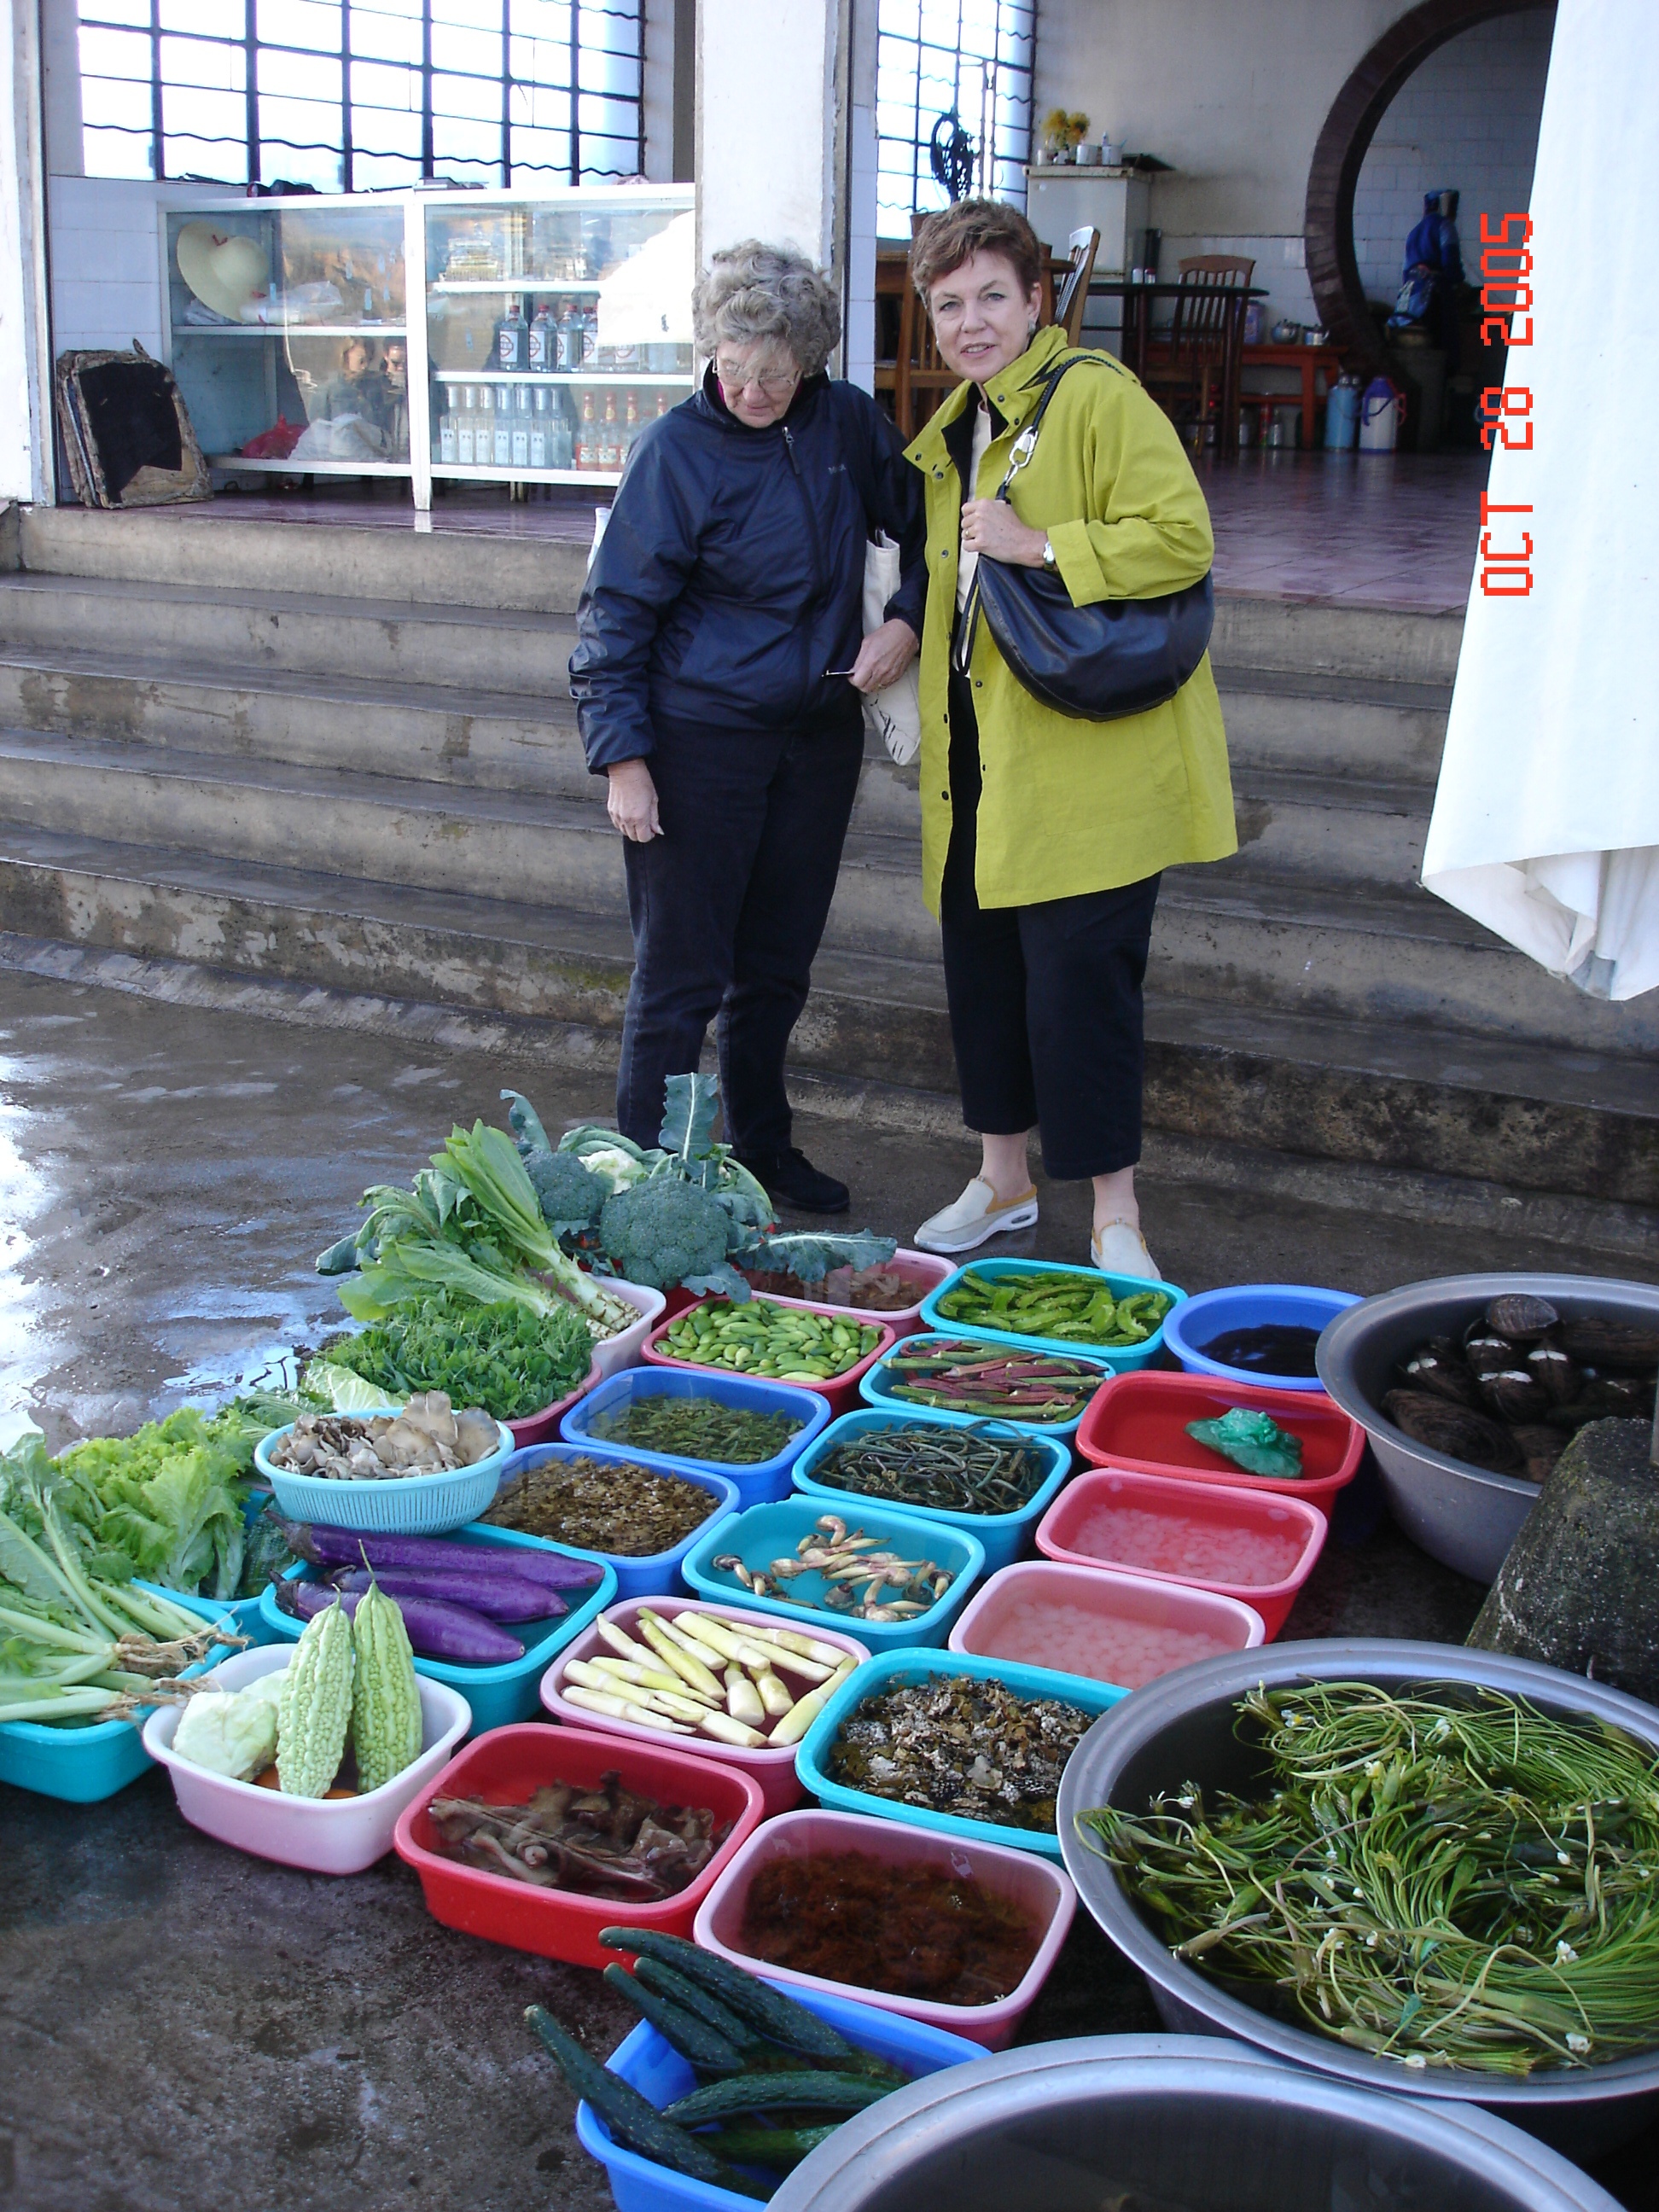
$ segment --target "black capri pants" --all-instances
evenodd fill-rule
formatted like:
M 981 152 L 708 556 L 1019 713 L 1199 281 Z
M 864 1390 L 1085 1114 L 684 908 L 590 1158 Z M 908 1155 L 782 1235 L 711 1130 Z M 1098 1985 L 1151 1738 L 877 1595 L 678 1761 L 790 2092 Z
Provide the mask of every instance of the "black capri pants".
M 978 731 L 969 681 L 953 669 L 950 678 L 950 769 L 953 824 L 942 884 L 941 921 L 947 998 L 965 1122 L 975 1133 L 1003 1136 L 1039 1127 L 1044 1171 L 1055 1180 L 1091 1178 L 1133 1165 L 1139 1159 L 1145 1054 L 1143 985 L 1159 875 L 1121 887 L 1014 908 L 982 908 L 975 892 L 976 817 L 981 793 Z

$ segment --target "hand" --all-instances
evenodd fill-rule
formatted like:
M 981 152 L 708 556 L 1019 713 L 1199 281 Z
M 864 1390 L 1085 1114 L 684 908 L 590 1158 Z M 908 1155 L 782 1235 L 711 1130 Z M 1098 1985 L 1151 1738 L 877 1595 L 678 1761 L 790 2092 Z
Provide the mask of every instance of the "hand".
M 963 548 L 1012 565 L 1041 568 L 1046 532 L 1024 526 L 1007 502 L 993 498 L 979 498 L 963 502 L 962 509 L 962 538 Z
M 614 825 L 629 841 L 647 842 L 661 835 L 657 790 L 644 758 L 634 758 L 609 766 L 607 811 Z
M 848 678 L 856 690 L 867 694 L 877 694 L 896 681 L 919 651 L 919 641 L 912 628 L 902 619 L 893 618 L 864 637 Z

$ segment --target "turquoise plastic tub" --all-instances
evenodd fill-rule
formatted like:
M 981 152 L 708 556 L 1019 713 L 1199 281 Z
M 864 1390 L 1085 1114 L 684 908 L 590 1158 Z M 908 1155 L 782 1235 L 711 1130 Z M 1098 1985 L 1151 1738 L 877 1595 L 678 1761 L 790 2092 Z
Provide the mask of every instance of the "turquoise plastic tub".
M 136 1723 L 117 1719 L 76 1728 L 19 1721 L 0 1723 L 0 1782 L 78 1804 L 106 1800 L 136 1780 L 153 1764 L 142 1742 L 142 1714 Z M 206 1620 L 226 1619 L 226 1626 L 234 1628 L 234 1605 L 186 1595 L 139 1579 L 136 1586 L 167 1598 Z M 192 1674 L 206 1671 L 218 1661 L 215 1657 L 185 1671 Z M 228 1646 L 216 1656 L 229 1656 Z
M 1048 1473 L 1029 1504 L 1015 1512 L 984 1516 L 905 1504 L 900 1510 L 916 1518 L 961 1531 L 978 1540 L 984 1553 L 984 1572 L 988 1574 L 1013 1562 L 1033 1547 L 1036 1525 L 1066 1480 L 1072 1457 L 1065 1443 L 999 1421 L 981 1424 L 989 1435 L 1033 1446 L 1048 1459 Z M 863 1410 L 843 1416 L 820 1434 L 795 1462 L 792 1480 L 798 1493 L 826 1501 L 818 1510 L 835 1510 L 851 1518 L 853 1512 L 879 1511 L 884 1502 L 817 1479 L 815 1471 L 840 1443 L 866 1431 L 912 1426 L 934 1429 L 969 1425 L 965 1417 L 945 1418 L 925 1409 L 892 1407 L 887 1410 Z
M 918 1650 L 890 1653 L 862 1664 L 836 1692 L 809 1729 L 797 1753 L 797 1775 L 808 1793 L 826 1807 L 914 1824 L 962 1838 L 1030 1850 L 1058 1861 L 1063 1856 L 1058 1835 L 960 1817 L 884 1798 L 831 1780 L 824 1766 L 842 1722 L 865 1698 L 886 1687 L 919 1683 L 930 1675 L 965 1675 L 997 1680 L 1014 1694 L 1036 1699 L 1055 1698 L 1099 1717 L 1129 1693 L 1112 1686 L 1064 1677 L 1011 1662 L 949 1651 Z
M 540 1715 L 538 1682 L 555 1655 L 616 1598 L 616 1575 L 605 1565 L 599 1583 L 585 1600 L 556 1620 L 520 1626 L 526 1654 L 519 1660 L 484 1667 L 416 1656 L 416 1672 L 453 1686 L 466 1698 L 472 1711 L 472 1735 Z M 453 1540 L 495 1546 L 538 1548 L 592 1562 L 593 1556 L 516 1532 L 473 1525 L 454 1532 Z M 296 1641 L 306 1625 L 277 1607 L 273 1589 L 268 1586 L 259 1601 L 264 1619 L 278 1638 Z M 289 1571 L 290 1578 L 316 1578 L 313 1568 L 302 1565 Z
M 989 1333 L 945 1328 L 901 1340 L 860 1379 L 860 1394 L 870 1406 L 968 1426 L 985 1417 L 943 1408 L 923 1407 L 892 1394 L 891 1361 L 899 1356 L 942 1340 L 969 1341 L 977 1347 L 1024 1349 L 1017 1339 L 995 1337 Z M 997 1417 L 1004 1425 L 1038 1438 L 1066 1442 L 1074 1437 L 1088 1409 L 1086 1405 L 1076 1416 L 1064 1422 L 1041 1423 Z M 1105 1380 L 1116 1371 L 1103 1355 L 1067 1347 L 1063 1356 L 1097 1369 Z
M 1153 1288 L 1169 1296 L 1178 1307 L 1188 1294 L 1171 1284 L 1042 1261 L 1006 1257 L 969 1261 L 924 1300 L 921 1310 L 927 1328 L 933 1332 L 1066 1355 L 1085 1355 L 1121 1373 L 1148 1364 L 1163 1347 L 1168 1316 L 1145 1342 L 1122 1350 L 957 1324 L 940 1313 L 939 1304 L 969 1271 L 989 1281 L 1003 1276 L 1040 1273 L 1097 1275 L 1118 1296 Z
M 609 1566 L 617 1577 L 616 1601 L 638 1597 L 680 1595 L 686 1590 L 680 1571 L 684 1559 L 704 1534 L 739 1510 L 738 1486 L 728 1478 L 689 1466 L 670 1469 L 656 1468 L 652 1462 L 653 1472 L 672 1474 L 709 1492 L 709 1516 L 677 1546 L 651 1555 L 583 1553 Z M 610 1463 L 647 1464 L 644 1457 L 619 1447 L 596 1443 L 541 1443 L 513 1453 L 502 1468 L 501 1481 L 502 1488 L 521 1474 L 551 1461 L 587 1458 Z
M 443 1472 L 356 1480 L 306 1475 L 274 1464 L 269 1455 L 290 1431 L 293 1423 L 275 1430 L 255 1446 L 255 1464 L 260 1476 L 270 1485 L 280 1510 L 288 1520 L 346 1528 L 368 1534 L 448 1535 L 458 1531 L 486 1509 L 493 1498 L 501 1468 L 514 1448 L 513 1432 L 506 1424 L 496 1422 L 497 1447 L 484 1458 L 462 1468 Z M 402 1408 L 390 1406 L 366 1409 L 357 1418 L 395 1418 Z
M 1183 1370 L 1232 1383 L 1309 1393 L 1319 1392 L 1322 1387 L 1316 1376 L 1290 1376 L 1231 1366 L 1210 1358 L 1199 1348 L 1199 1339 L 1211 1340 L 1231 1330 L 1273 1324 L 1308 1327 L 1319 1333 L 1342 1311 L 1360 1301 L 1356 1294 L 1301 1285 L 1266 1284 L 1224 1287 L 1193 1297 L 1165 1319 L 1165 1346 Z
M 879 1502 L 836 1492 L 834 1504 L 799 1495 L 747 1510 L 700 1540 L 681 1569 L 694 1594 L 720 1603 L 769 1613 L 809 1634 L 819 1627 L 838 1629 L 878 1651 L 942 1644 L 984 1566 L 985 1551 L 978 1538 L 940 1522 Z M 897 1622 L 872 1621 L 814 1602 L 797 1604 L 753 1595 L 730 1571 L 713 1566 L 716 1555 L 735 1554 L 754 1569 L 792 1553 L 825 1510 L 836 1511 L 851 1527 L 862 1526 L 868 1534 L 890 1537 L 902 1558 L 930 1559 L 956 1577 L 943 1596 L 928 1611 Z M 801 1574 L 790 1586 L 811 1601 L 828 1587 L 816 1570 Z
M 789 1496 L 791 1465 L 802 1449 L 826 1426 L 830 1418 L 830 1402 L 821 1394 L 793 1385 L 725 1375 L 708 1369 L 651 1364 L 616 1374 L 579 1402 L 564 1418 L 560 1431 L 565 1441 L 621 1453 L 642 1463 L 679 1474 L 713 1473 L 734 1483 L 742 1509 Z M 629 1400 L 653 1395 L 699 1397 L 763 1413 L 786 1415 L 804 1424 L 788 1439 L 784 1449 L 768 1461 L 748 1465 L 709 1461 L 644 1449 L 593 1435 L 589 1425 L 594 1417 Z
M 982 2046 L 949 2032 L 883 2008 L 769 1979 L 768 1984 L 827 2021 L 855 2045 L 903 2069 L 914 2079 L 986 2056 Z M 675 2172 L 619 2145 L 591 2106 L 583 2100 L 576 2108 L 577 2138 L 588 2155 L 605 2165 L 617 2212 L 750 2212 L 756 2200 Z M 660 2109 L 696 2086 L 690 2066 L 649 2023 L 641 2021 L 614 2051 L 605 2065 Z

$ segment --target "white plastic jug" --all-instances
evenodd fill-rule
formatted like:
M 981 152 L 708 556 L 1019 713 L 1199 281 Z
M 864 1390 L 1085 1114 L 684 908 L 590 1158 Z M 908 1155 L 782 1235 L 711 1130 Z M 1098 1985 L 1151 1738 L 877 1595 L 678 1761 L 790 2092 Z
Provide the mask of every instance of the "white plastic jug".
M 1377 375 L 1365 389 L 1361 403 L 1358 442 L 1359 451 L 1391 452 L 1395 448 L 1405 416 L 1405 395 L 1387 376 Z

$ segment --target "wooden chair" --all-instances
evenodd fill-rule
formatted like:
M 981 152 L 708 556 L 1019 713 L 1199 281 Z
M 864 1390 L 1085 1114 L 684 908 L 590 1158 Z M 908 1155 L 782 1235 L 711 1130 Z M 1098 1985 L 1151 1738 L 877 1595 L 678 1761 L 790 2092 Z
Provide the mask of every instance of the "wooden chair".
M 1052 321 L 1064 325 L 1068 344 L 1074 347 L 1079 343 L 1088 298 L 1089 287 L 1100 241 L 1099 231 L 1090 227 L 1075 230 L 1068 238 L 1069 268 L 1054 302 Z
M 1205 255 L 1183 258 L 1179 264 L 1179 286 L 1164 359 L 1147 362 L 1143 378 L 1146 388 L 1176 422 L 1191 409 L 1198 442 L 1202 444 L 1213 398 L 1222 416 L 1218 426 L 1218 449 L 1231 449 L 1229 381 L 1237 367 L 1230 341 L 1237 293 L 1249 285 L 1255 260 L 1224 255 Z

